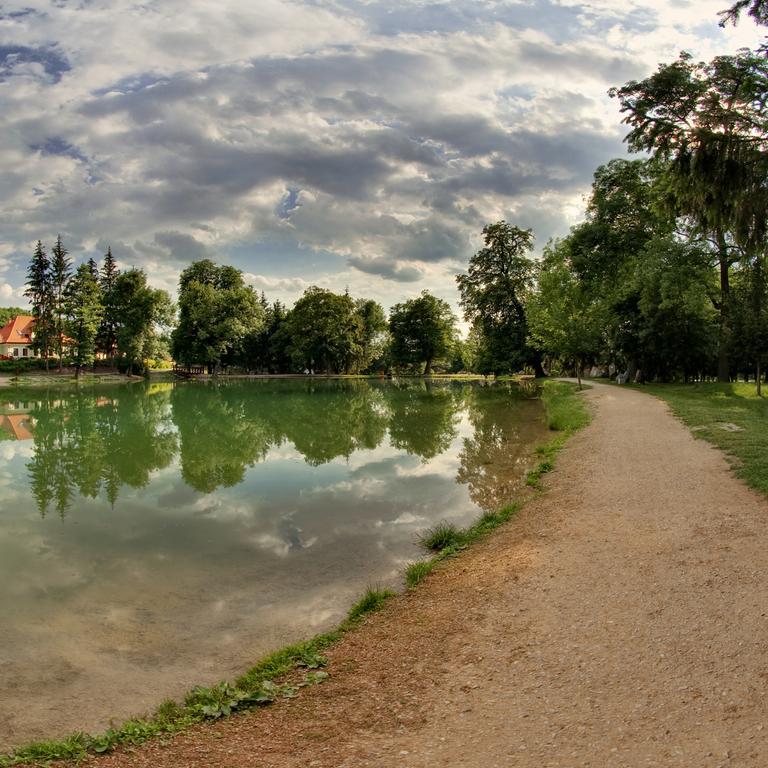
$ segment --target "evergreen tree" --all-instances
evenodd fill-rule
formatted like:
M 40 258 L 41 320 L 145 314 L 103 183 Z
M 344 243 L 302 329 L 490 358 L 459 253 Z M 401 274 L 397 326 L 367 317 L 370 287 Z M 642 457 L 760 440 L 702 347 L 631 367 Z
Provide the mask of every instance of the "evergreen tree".
M 50 270 L 53 301 L 54 344 L 58 360 L 59 372 L 62 368 L 64 337 L 64 295 L 67 284 L 71 276 L 71 260 L 59 234 L 55 245 L 52 249 L 51 264 Z
M 81 367 L 94 364 L 96 349 L 96 338 L 103 311 L 100 287 L 90 262 L 79 266 L 65 288 L 63 301 L 64 315 L 64 331 L 71 341 L 72 355 L 76 370 L 76 377 L 80 377 Z
M 53 311 L 53 292 L 50 260 L 40 240 L 38 240 L 32 259 L 28 268 L 25 295 L 30 301 L 35 322 L 33 341 L 33 348 L 37 350 L 45 360 L 46 370 L 48 369 L 50 351 L 55 335 L 55 327 Z
M 97 336 L 97 349 L 113 360 L 116 352 L 117 342 L 117 330 L 119 322 L 115 291 L 116 282 L 120 273 L 109 246 L 99 276 L 99 282 L 102 294 L 103 312 Z

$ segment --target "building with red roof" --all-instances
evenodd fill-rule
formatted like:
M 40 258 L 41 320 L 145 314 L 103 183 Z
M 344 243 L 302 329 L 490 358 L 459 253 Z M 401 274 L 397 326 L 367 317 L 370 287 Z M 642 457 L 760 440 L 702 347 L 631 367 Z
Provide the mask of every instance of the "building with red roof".
M 33 348 L 34 317 L 30 315 L 17 315 L 8 322 L 4 327 L 0 328 L 0 357 L 15 358 L 27 358 L 36 357 L 37 353 Z

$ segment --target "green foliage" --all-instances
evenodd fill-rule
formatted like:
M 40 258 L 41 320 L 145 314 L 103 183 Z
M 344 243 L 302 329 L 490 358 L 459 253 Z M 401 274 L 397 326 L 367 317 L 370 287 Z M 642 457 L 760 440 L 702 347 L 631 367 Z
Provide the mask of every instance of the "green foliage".
M 295 369 L 321 373 L 350 373 L 366 355 L 363 343 L 364 318 L 357 310 L 355 302 L 349 294 L 338 294 L 313 286 L 307 289 L 288 314 L 284 326 L 288 339 L 287 350 Z
M 252 288 L 244 284 L 242 272 L 230 266 L 220 266 L 207 259 L 190 264 L 181 274 L 179 282 L 179 321 L 172 334 L 171 346 L 174 359 L 178 362 L 189 365 L 206 365 L 211 373 L 218 373 L 222 367 L 245 364 L 245 353 L 251 338 L 260 331 L 264 324 L 264 310 Z
M 32 259 L 28 268 L 25 295 L 29 299 L 32 306 L 32 313 L 35 318 L 35 331 L 33 341 L 33 346 L 47 362 L 50 350 L 53 346 L 55 338 L 54 299 L 50 260 L 40 240 L 38 240 Z
M 88 264 L 81 264 L 65 288 L 63 302 L 64 332 L 71 341 L 70 350 L 78 375 L 83 366 L 92 365 L 95 360 L 97 335 L 103 314 L 102 296 L 101 289 L 97 280 Z
M 419 545 L 425 550 L 433 552 L 438 552 L 449 547 L 459 547 L 464 543 L 463 532 L 458 529 L 454 524 L 443 521 L 428 529 L 419 536 L 418 541 Z
M 390 590 L 383 590 L 376 588 L 368 588 L 362 597 L 352 607 L 348 613 L 347 618 L 342 626 L 346 628 L 350 628 L 359 623 L 368 615 L 382 609 L 388 600 L 394 596 L 394 592 Z
M 117 352 L 126 367 L 129 374 L 136 368 L 143 369 L 148 358 L 156 357 L 158 333 L 158 327 L 167 326 L 172 322 L 173 310 L 169 295 L 164 291 L 151 288 L 147 283 L 146 272 L 138 269 L 132 269 L 121 273 L 115 277 L 113 295 L 115 314 L 120 320 L 116 328 L 116 344 Z
M 117 278 L 120 274 L 109 246 L 98 278 L 102 294 L 103 312 L 97 335 L 97 348 L 112 359 L 117 352 L 117 331 L 121 324 L 120 309 L 117 302 L 116 287 Z
M 538 276 L 538 292 L 531 297 L 528 306 L 528 322 L 532 342 L 544 352 L 567 363 L 575 363 L 580 386 L 580 369 L 584 361 L 599 355 L 601 348 L 605 316 L 603 305 L 592 300 L 584 284 L 580 283 L 571 266 L 567 242 L 562 242 L 546 248 Z
M 477 338 L 475 369 L 484 374 L 504 374 L 516 371 L 533 358 L 527 343 L 528 331 L 526 317 L 525 302 L 533 283 L 534 263 L 527 255 L 533 247 L 533 234 L 531 230 L 523 230 L 502 220 L 483 229 L 485 246 L 471 257 L 467 273 L 456 276 L 465 318 L 472 326 Z
M 30 310 L 17 307 L 0 307 L 0 327 L 4 326 L 15 317 L 19 315 L 28 315 Z
M 584 400 L 577 395 L 572 385 L 566 382 L 544 381 L 542 385 L 541 397 L 546 409 L 548 429 L 569 435 L 590 423 L 591 417 Z
M 423 375 L 429 375 L 434 361 L 449 354 L 456 336 L 456 319 L 447 302 L 432 295 L 426 290 L 419 297 L 394 305 L 390 313 L 389 326 L 391 337 L 390 354 L 396 368 L 423 366 Z
M 406 568 L 404 573 L 405 583 L 408 589 L 413 589 L 433 571 L 437 563 L 437 560 L 429 560 L 427 561 L 417 561 L 409 564 Z

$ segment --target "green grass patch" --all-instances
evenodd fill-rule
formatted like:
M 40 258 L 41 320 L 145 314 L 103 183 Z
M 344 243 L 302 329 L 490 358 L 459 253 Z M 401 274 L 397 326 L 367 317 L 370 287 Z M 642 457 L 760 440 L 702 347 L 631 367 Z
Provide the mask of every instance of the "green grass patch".
M 319 635 L 307 641 L 285 647 L 265 657 L 233 682 L 223 682 L 210 687 L 197 687 L 188 693 L 183 702 L 164 701 L 150 717 L 130 719 L 117 728 L 111 728 L 104 733 L 96 736 L 78 732 L 65 739 L 32 744 L 0 757 L 0 768 L 28 764 L 46 765 L 55 760 L 80 761 L 90 753 L 106 753 L 120 745 L 137 745 L 157 736 L 173 734 L 199 722 L 227 716 L 234 712 L 270 703 L 278 699 L 295 697 L 300 688 L 322 682 L 329 675 L 323 668 L 328 663 L 322 652 L 338 640 L 346 632 L 359 625 L 366 616 L 381 609 L 394 592 L 370 588 L 351 609 L 346 618 L 335 631 Z M 280 681 L 296 671 L 288 683 Z
M 456 547 L 461 546 L 464 542 L 464 532 L 451 523 L 442 521 L 433 527 L 428 529 L 418 537 L 418 541 L 419 545 L 428 552 L 438 552 L 449 547 Z
M 768 399 L 756 396 L 754 383 L 704 383 L 691 384 L 663 384 L 631 385 L 636 388 L 654 395 L 668 403 L 671 409 L 691 430 L 694 435 L 715 445 L 726 453 L 733 466 L 736 475 L 758 491 L 768 495 Z
M 429 575 L 442 557 L 438 556 L 429 560 L 417 561 L 409 564 L 405 569 L 404 576 L 405 582 L 408 589 L 412 589 L 416 586 Z

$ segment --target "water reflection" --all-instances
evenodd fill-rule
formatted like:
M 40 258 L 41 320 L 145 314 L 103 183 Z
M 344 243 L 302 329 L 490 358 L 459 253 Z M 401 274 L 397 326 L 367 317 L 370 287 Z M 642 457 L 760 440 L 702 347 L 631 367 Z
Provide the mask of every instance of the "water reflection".
M 416 534 L 441 519 L 465 526 L 483 509 L 511 501 L 527 467 L 522 460 L 545 434 L 540 404 L 507 385 L 413 382 L 283 380 L 123 387 L 67 393 L 14 392 L 0 406 L 0 614 L 13 620 L 0 622 L 0 747 L 80 730 L 95 730 L 183 693 L 193 685 L 232 677 L 264 652 L 333 626 L 367 585 L 397 586 L 403 564 L 417 555 Z
M 34 453 L 27 465 L 29 486 L 42 516 L 52 509 L 64 518 L 77 494 L 94 499 L 102 492 L 112 506 L 117 501 L 121 487 L 141 488 L 146 485 L 152 472 L 168 467 L 178 456 L 183 481 L 196 492 L 207 493 L 241 484 L 247 469 L 264 460 L 271 451 L 290 444 L 310 466 L 319 466 L 361 450 L 378 448 L 388 435 L 391 446 L 426 461 L 443 454 L 456 437 L 461 413 L 467 415 L 474 431 L 463 447 L 459 482 L 468 483 L 473 501 L 483 508 L 494 508 L 508 498 L 510 469 L 526 446 L 517 429 L 529 416 L 519 403 L 536 395 L 513 385 L 468 385 L 449 382 L 407 381 L 388 383 L 360 381 L 310 381 L 302 380 L 135 386 L 113 389 L 106 394 L 83 391 L 46 397 L 36 393 L 16 393 L 14 400 L 0 404 L 0 431 L 5 439 L 32 439 Z

